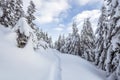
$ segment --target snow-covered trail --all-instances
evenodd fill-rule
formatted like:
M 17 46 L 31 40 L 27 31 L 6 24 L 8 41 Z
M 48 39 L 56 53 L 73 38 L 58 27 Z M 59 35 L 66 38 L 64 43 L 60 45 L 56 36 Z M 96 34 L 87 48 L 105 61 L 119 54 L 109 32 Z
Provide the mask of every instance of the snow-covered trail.
M 76 56 L 66 54 L 62 54 L 59 52 L 55 50 L 52 52 L 56 52 L 59 57 L 60 57 L 61 65 L 61 70 L 62 80 L 105 80 L 105 73 L 99 70 L 94 66 L 92 64 L 81 58 Z
M 49 73 L 49 80 L 61 80 L 61 63 L 60 58 L 53 49 L 49 49 L 49 48 L 45 50 L 41 47 L 41 48 L 36 52 L 42 56 L 46 57 L 47 59 L 52 61 L 51 71 Z

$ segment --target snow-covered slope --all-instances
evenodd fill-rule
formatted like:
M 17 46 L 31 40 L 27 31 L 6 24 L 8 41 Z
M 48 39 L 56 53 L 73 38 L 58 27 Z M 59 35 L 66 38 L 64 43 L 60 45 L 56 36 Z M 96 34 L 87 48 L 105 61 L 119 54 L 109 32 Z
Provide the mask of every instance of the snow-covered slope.
M 54 51 L 55 53 L 59 53 L 58 56 L 59 56 L 61 61 L 60 60 L 61 66 L 61 68 L 62 80 L 106 80 L 105 75 L 105 73 L 99 70 L 94 66 L 90 63 L 83 59 L 77 56 L 66 54 L 60 54 L 58 51 Z
M 105 79 L 105 75 L 101 72 L 96 69 L 93 65 L 88 62 L 84 60 L 79 57 L 74 56 L 65 54 L 61 54 L 61 53 L 55 50 L 51 49 L 43 49 L 42 47 L 37 51 L 36 52 L 32 49 L 31 45 L 31 39 L 28 43 L 26 47 L 22 49 L 16 47 L 16 35 L 11 29 L 5 28 L 0 25 L 0 38 L 1 36 L 0 43 L 0 80 L 103 80 Z
M 58 61 L 55 55 L 47 56 L 43 55 L 39 53 L 39 54 L 35 52 L 34 51 L 31 46 L 33 44 L 29 43 L 32 41 L 29 41 L 29 42 L 25 48 L 24 49 L 18 48 L 16 47 L 16 43 L 14 42 L 16 42 L 15 38 L 16 34 L 9 29 L 5 28 L 1 26 L 0 27 L 0 38 L 1 36 L 0 43 L 0 80 L 60 80 L 59 75 L 60 69 L 58 67 L 59 61 L 58 63 L 59 59 Z

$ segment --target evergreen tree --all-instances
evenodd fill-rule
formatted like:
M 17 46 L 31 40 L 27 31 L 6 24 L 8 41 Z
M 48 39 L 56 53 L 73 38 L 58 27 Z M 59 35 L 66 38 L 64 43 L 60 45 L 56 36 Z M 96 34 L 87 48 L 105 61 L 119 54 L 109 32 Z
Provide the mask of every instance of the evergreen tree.
M 108 28 L 109 26 L 108 34 L 107 38 L 108 38 L 107 40 L 109 41 L 106 41 L 110 43 L 108 45 L 107 58 L 105 62 L 106 64 L 106 70 L 108 75 L 110 75 L 110 73 L 111 73 L 115 74 L 116 78 L 115 76 L 115 80 L 119 80 L 120 78 L 120 74 L 118 75 L 116 74 L 119 74 L 115 72 L 119 72 L 117 70 L 118 67 L 119 69 L 119 62 L 120 64 L 119 60 L 120 62 L 119 58 L 120 59 L 119 54 L 120 56 L 120 13 L 119 15 L 120 11 L 120 1 L 118 0 L 107 0 L 106 2 L 108 3 L 107 6 L 108 7 L 107 12 L 109 21 Z M 117 56 L 118 58 L 116 58 Z M 113 63 L 114 61 L 114 65 Z
M 35 33 L 37 37 L 37 41 L 38 43 L 36 47 L 36 49 L 39 49 L 40 45 L 41 46 L 45 49 L 49 47 L 52 48 L 53 48 L 52 39 L 52 37 L 50 37 L 49 38 L 48 33 L 42 31 L 42 28 L 41 30 L 38 28 L 37 28 Z M 41 42 L 44 42 L 46 44 L 41 44 Z
M 97 36 L 96 43 L 96 48 L 95 52 L 96 50 L 95 64 L 99 66 L 98 67 L 104 70 L 105 70 L 105 62 L 106 56 L 107 52 L 106 54 L 107 49 L 106 45 L 107 47 L 107 41 L 106 43 L 107 38 L 106 40 L 107 36 L 108 26 L 107 27 L 108 22 L 108 18 L 106 12 L 106 8 L 103 4 L 102 10 L 100 11 L 102 11 L 101 15 L 99 19 L 98 26 L 99 26 L 96 32 Z
M 104 0 L 104 5 L 103 5 L 105 10 L 103 11 L 102 12 L 101 25 L 99 29 L 98 28 L 98 32 L 97 34 L 99 35 L 98 38 L 100 37 L 101 38 L 97 40 L 96 54 L 98 54 L 96 58 L 97 61 L 96 62 L 98 66 L 104 70 L 106 70 L 108 76 L 112 76 L 112 80 L 119 80 L 120 78 L 119 69 L 120 65 L 119 67 L 120 59 L 119 61 L 120 49 L 120 23 L 119 25 L 120 20 L 120 16 L 119 11 L 120 13 L 119 5 L 120 7 L 120 1 L 116 0 Z M 106 16 L 103 16 L 103 12 L 104 14 Z
M 7 23 L 9 23 L 6 25 L 11 26 L 15 26 L 15 25 L 17 21 L 15 21 L 15 16 L 14 18 L 15 14 L 15 8 L 16 4 L 15 0 L 11 0 L 7 1 L 7 4 L 6 4 L 8 11 L 7 9 L 8 15 L 8 19 Z
M 20 18 L 24 16 L 24 12 L 22 8 L 23 5 L 21 4 L 23 4 L 22 1 L 23 0 L 2 0 L 3 4 L 2 2 L 3 8 L 3 14 L 1 18 L 1 24 L 5 26 L 5 27 L 9 27 L 10 26 L 14 27 L 17 22 Z
M 15 24 L 21 17 L 25 17 L 24 16 L 23 4 L 22 0 L 16 0 L 16 1 L 15 5 L 16 3 L 15 8 L 15 13 L 14 17 L 16 18 L 14 18 Z
M 35 6 L 33 2 L 34 1 L 30 1 L 30 5 L 28 7 L 27 14 L 28 12 L 27 16 L 28 24 L 34 29 L 35 29 L 34 25 L 33 20 L 35 20 L 35 16 L 33 15 L 35 12 Z
M 49 37 L 48 39 L 48 43 L 50 48 L 54 48 L 53 47 L 52 37 Z
M 42 36 L 43 38 L 43 32 L 41 28 L 41 30 L 38 28 L 36 28 L 36 30 L 35 34 L 37 38 L 37 44 L 35 48 L 35 50 L 39 49 L 39 41 L 42 39 L 43 40 Z
M 82 57 L 83 57 L 88 60 L 90 61 L 94 61 L 95 54 L 94 53 L 95 43 L 94 45 L 95 40 L 95 36 L 94 36 L 93 32 L 90 21 L 89 22 L 89 18 L 85 19 L 83 26 L 83 28 L 81 32 L 81 39 L 80 37 L 81 41 L 81 47 L 82 51 L 81 49 L 82 53 Z
M 8 5 L 6 5 L 10 2 L 9 1 L 1 0 L 1 2 L 0 3 L 2 8 L 1 8 L 3 11 L 3 13 L 0 20 L 0 23 L 6 27 L 8 27 L 9 19 L 9 12 Z
M 26 18 L 23 17 L 19 19 L 19 20 L 13 29 L 17 34 L 17 40 L 16 38 L 17 42 L 17 46 L 20 48 L 24 48 L 26 45 L 29 39 L 34 33 L 33 34 L 33 30 L 28 24 Z
M 64 35 L 63 36 L 59 35 L 59 37 L 57 41 L 55 43 L 55 49 L 57 49 L 57 50 L 62 52 L 61 49 L 65 42 Z
M 0 21 L 1 23 L 1 18 L 3 14 L 3 10 L 4 4 L 4 0 L 0 0 Z
M 65 43 L 61 49 L 60 51 L 64 52 L 65 53 L 76 55 L 81 55 L 80 50 L 80 37 L 78 33 L 78 29 L 76 23 L 74 22 L 72 27 L 73 31 L 72 34 L 69 35 L 65 41 Z

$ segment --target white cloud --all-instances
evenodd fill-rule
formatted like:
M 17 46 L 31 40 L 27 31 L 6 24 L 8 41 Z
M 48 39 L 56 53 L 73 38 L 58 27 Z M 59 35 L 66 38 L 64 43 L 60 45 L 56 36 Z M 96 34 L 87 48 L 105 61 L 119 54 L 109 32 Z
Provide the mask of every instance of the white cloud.
M 97 27 L 98 21 L 100 14 L 100 10 L 93 10 L 91 11 L 84 11 L 81 13 L 80 13 L 73 18 L 73 22 L 74 20 L 77 24 L 78 30 L 79 28 L 79 34 L 81 30 L 82 29 L 83 23 L 85 18 L 90 18 L 90 21 L 92 25 L 92 26 L 94 33 Z M 71 32 L 72 30 L 72 25 L 71 27 L 72 22 L 71 22 L 68 27 L 67 30 L 67 32 Z
M 39 9 L 41 12 L 40 13 L 40 17 L 38 18 L 42 19 L 39 21 L 42 23 L 47 23 L 55 21 L 56 23 L 56 19 L 57 21 L 60 19 L 57 19 L 62 12 L 65 12 L 69 7 L 69 5 L 66 0 L 49 0 L 51 1 L 46 2 L 48 1 L 44 1 L 43 4 Z
M 88 4 L 92 4 L 96 3 L 99 4 L 97 3 L 102 3 L 103 0 L 75 0 L 75 1 L 78 5 L 83 6 Z
M 36 7 L 37 11 L 36 9 L 37 12 L 35 14 L 37 18 L 38 21 L 37 22 L 39 21 L 41 24 L 44 24 L 52 22 L 59 22 L 60 19 L 59 18 L 60 15 L 64 13 L 66 13 L 66 12 L 70 7 L 69 3 L 68 5 L 68 0 L 33 0 L 34 4 L 35 2 Z M 24 6 L 25 10 L 28 8 L 25 8 L 29 5 L 29 1 L 31 0 L 24 0 Z
M 37 12 L 35 14 L 37 22 L 41 23 L 39 24 L 44 24 L 54 22 L 59 22 L 61 19 L 60 15 L 62 14 L 64 18 L 66 15 L 64 15 L 68 13 L 66 13 L 71 7 L 71 6 L 72 3 L 76 3 L 80 5 L 80 6 L 88 4 L 88 3 L 91 4 L 98 2 L 102 2 L 102 0 L 71 0 L 71 3 L 72 1 L 71 5 L 70 3 L 69 4 L 70 0 L 33 0 L 34 4 L 35 2 L 36 7 L 37 11 L 36 9 Z M 31 0 L 24 0 L 24 9 L 27 10 L 27 6 L 29 5 L 29 1 Z

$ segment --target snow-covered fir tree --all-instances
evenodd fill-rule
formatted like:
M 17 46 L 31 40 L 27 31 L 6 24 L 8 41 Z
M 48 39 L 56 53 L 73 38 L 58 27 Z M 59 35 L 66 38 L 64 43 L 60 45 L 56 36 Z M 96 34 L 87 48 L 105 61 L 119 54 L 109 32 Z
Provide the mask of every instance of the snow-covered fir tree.
M 104 11 L 102 11 L 101 20 L 101 25 L 98 30 L 98 31 L 97 35 L 98 33 L 96 52 L 97 55 L 96 60 L 97 60 L 96 62 L 98 66 L 99 67 L 103 69 L 104 71 L 105 69 L 107 73 L 107 77 L 108 76 L 112 78 L 112 80 L 120 80 L 120 72 L 118 71 L 120 66 L 119 67 L 120 59 L 119 61 L 120 53 L 120 13 L 119 15 L 120 11 L 120 1 L 118 0 L 104 0 Z M 104 12 L 104 17 L 103 15 Z
M 119 75 L 120 71 L 119 73 L 116 73 L 118 69 L 116 69 L 120 67 L 119 65 L 120 61 L 119 63 L 120 59 L 119 61 L 120 57 L 120 13 L 119 15 L 120 11 L 120 0 L 109 0 L 105 1 L 107 5 L 106 4 L 107 10 L 107 12 L 109 21 L 108 28 L 109 26 L 108 39 L 109 44 L 108 45 L 107 58 L 105 62 L 106 64 L 106 69 L 108 76 L 110 73 L 115 74 L 116 77 L 112 76 L 116 79 L 113 80 L 120 80 L 120 73 Z M 114 61 L 114 65 L 113 63 Z M 119 58 L 116 58 L 117 57 Z
M 26 17 L 28 21 L 28 23 L 34 30 L 34 25 L 33 20 L 35 20 L 35 15 L 34 17 L 35 9 L 35 5 L 32 0 L 31 2 L 30 0 L 30 5 L 28 7 L 27 13 L 27 17 Z
M 42 29 L 37 28 L 36 31 L 37 40 L 39 41 L 42 37 L 43 36 L 43 32 Z
M 1 24 L 7 27 L 10 26 L 14 27 L 17 22 L 20 18 L 24 16 L 24 12 L 22 8 L 23 7 L 23 3 L 22 0 L 2 0 L 2 4 L 3 14 L 1 18 Z
M 80 42 L 81 40 L 81 44 L 82 58 L 83 56 L 86 60 L 93 61 L 94 61 L 95 54 L 94 53 L 95 43 L 94 45 L 95 39 L 95 37 L 92 29 L 91 24 L 89 20 L 89 18 L 88 18 L 84 20 L 83 29 L 81 31 L 81 36 L 80 40 L 81 38 Z
M 52 37 L 50 36 L 48 39 L 48 44 L 50 48 L 54 48 L 53 47 Z
M 65 53 L 76 55 L 81 55 L 80 48 L 80 37 L 78 33 L 78 29 L 76 24 L 77 23 L 73 22 L 72 29 L 73 30 L 72 34 L 69 35 L 65 41 L 65 44 L 63 46 L 60 51 L 61 51 Z
M 4 1 L 5 0 L 0 0 L 0 21 L 1 23 L 1 18 L 3 14 L 3 7 L 4 3 L 3 5 Z
M 21 0 L 16 0 L 15 11 L 15 16 L 14 14 L 15 19 L 14 20 L 15 22 L 19 20 L 20 18 L 26 16 L 24 14 L 23 5 L 23 1 Z
M 10 12 L 8 11 L 10 11 L 7 4 L 9 4 L 9 1 L 3 0 L 0 1 L 1 7 L 1 8 L 3 11 L 2 15 L 1 16 L 0 23 L 6 27 L 10 26 L 9 25 L 10 16 L 9 15 Z
M 34 35 L 33 30 L 29 25 L 28 26 L 27 19 L 23 17 L 21 17 L 13 29 L 17 34 L 17 40 L 16 38 L 17 42 L 17 46 L 20 48 L 24 48 L 26 45 L 29 39 L 32 35 L 33 33 Z
M 105 33 L 107 29 L 107 23 L 105 22 L 108 22 L 106 11 L 106 8 L 104 4 L 101 10 L 101 15 L 98 22 L 98 27 L 96 31 L 96 36 L 97 34 L 95 45 L 96 43 L 96 47 L 95 54 L 96 52 L 95 60 L 95 64 L 99 66 L 99 68 L 104 69 L 105 71 L 104 62 L 106 57 L 104 56 L 106 56 L 105 49 L 106 51 L 105 47 L 106 43 L 105 44 L 105 39 L 107 36 L 107 34 Z
M 16 0 L 11 0 L 7 1 L 7 5 L 6 3 L 8 10 L 9 14 L 8 12 L 9 15 L 8 18 L 9 16 L 9 21 L 7 22 L 8 24 L 8 26 L 15 26 L 15 25 L 17 21 L 15 21 L 15 11 L 16 13 L 15 8 L 16 4 Z
M 109 25 L 109 21 L 108 17 L 109 19 L 107 12 L 107 8 L 105 4 L 104 3 L 101 11 L 102 12 L 100 18 L 99 19 L 98 26 L 99 26 L 96 32 L 97 36 L 96 43 L 96 51 L 95 64 L 100 68 L 104 70 L 105 70 L 105 64 L 106 66 L 105 61 L 107 56 L 107 52 L 109 45 L 110 42 L 108 38 L 109 28 L 108 23 Z
M 61 49 L 65 42 L 65 38 L 63 34 L 63 36 L 59 35 L 59 37 L 57 41 L 55 43 L 55 49 L 57 49 L 57 50 L 62 52 Z
M 49 38 L 48 33 L 42 31 L 42 29 L 37 28 L 35 33 L 37 37 L 38 44 L 36 48 L 37 49 L 39 49 L 40 46 L 44 47 L 45 49 L 49 47 L 52 48 L 53 48 L 52 37 L 50 37 Z M 44 46 L 39 42 L 44 41 L 45 43 L 45 45 Z

